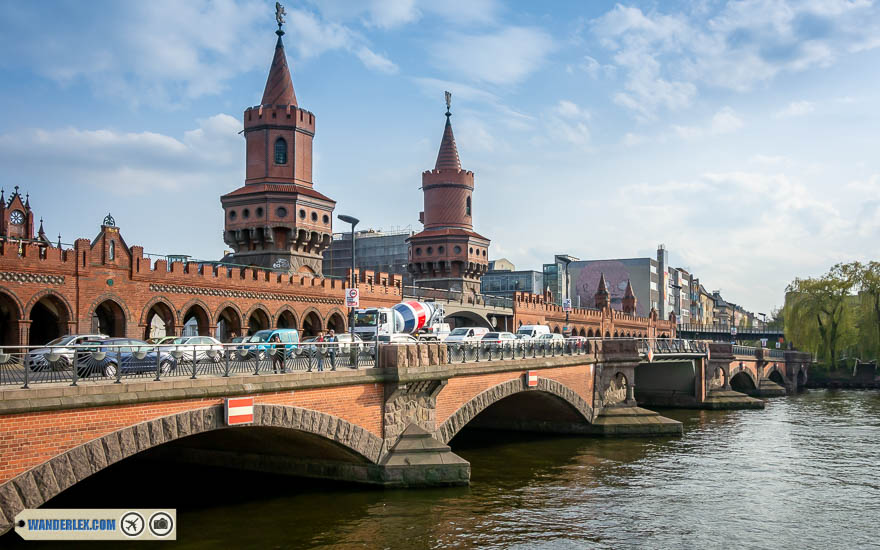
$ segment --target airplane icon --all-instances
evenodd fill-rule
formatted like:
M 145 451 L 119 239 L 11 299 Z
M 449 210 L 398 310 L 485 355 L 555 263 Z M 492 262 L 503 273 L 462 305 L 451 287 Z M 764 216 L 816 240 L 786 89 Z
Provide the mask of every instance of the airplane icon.
M 137 531 L 137 528 L 138 518 L 134 517 L 136 518 L 129 520 L 125 520 L 125 522 L 128 526 L 127 530 L 133 531 Z

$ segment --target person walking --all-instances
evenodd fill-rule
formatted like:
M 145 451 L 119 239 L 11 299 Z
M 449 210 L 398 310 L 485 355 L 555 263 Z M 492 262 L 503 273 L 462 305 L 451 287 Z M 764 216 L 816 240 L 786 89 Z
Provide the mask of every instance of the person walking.
M 331 370 L 336 371 L 336 361 L 337 345 L 338 339 L 335 334 L 335 331 L 332 329 L 329 331 L 327 339 L 324 341 L 328 342 L 327 346 L 330 358 L 331 366 Z
M 273 370 L 274 374 L 279 372 L 284 373 L 285 368 L 284 364 L 285 354 L 285 347 L 281 342 L 279 335 L 277 333 L 272 335 L 269 341 L 270 343 L 270 353 L 272 354 Z
M 320 331 L 316 339 L 315 338 L 317 361 L 317 371 L 322 372 L 323 368 L 324 346 L 322 345 L 325 341 L 324 336 L 324 332 Z

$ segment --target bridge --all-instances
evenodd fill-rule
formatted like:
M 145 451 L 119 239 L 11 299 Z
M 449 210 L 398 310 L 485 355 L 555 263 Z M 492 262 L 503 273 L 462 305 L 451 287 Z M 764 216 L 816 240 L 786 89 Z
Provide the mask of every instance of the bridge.
M 734 327 L 727 325 L 681 324 L 679 324 L 677 333 L 680 338 L 702 340 L 727 341 L 738 341 L 767 339 L 773 341 L 784 337 L 784 331 L 778 328 L 768 327 Z
M 72 355 L 72 369 L 60 367 L 63 351 L 45 350 L 41 369 L 26 368 L 29 348 L 0 353 L 0 433 L 14 435 L 0 439 L 0 534 L 8 529 L 19 510 L 36 507 L 93 474 L 125 459 L 163 458 L 182 463 L 229 465 L 251 470 L 400 487 L 463 485 L 470 480 L 470 465 L 454 453 L 454 438 L 464 427 L 605 436 L 681 434 L 681 424 L 640 406 L 652 404 L 710 408 L 763 406 L 763 402 L 734 391 L 739 388 L 757 395 L 775 379 L 777 392 L 795 391 L 806 382 L 809 354 L 734 347 L 726 344 L 657 339 L 570 339 L 558 347 L 532 345 L 505 347 L 436 344 L 384 345 L 378 349 L 345 350 L 304 346 L 277 354 L 227 345 L 223 350 L 139 350 L 82 348 Z M 224 410 L 227 398 L 253 399 L 252 424 L 230 427 Z M 114 357 L 129 368 L 103 369 Z
M 453 322 L 458 326 L 477 326 L 494 330 L 515 331 L 514 324 L 514 301 L 510 298 L 458 291 L 411 286 L 403 286 L 403 298 L 427 301 L 432 301 L 443 305 L 446 319 Z

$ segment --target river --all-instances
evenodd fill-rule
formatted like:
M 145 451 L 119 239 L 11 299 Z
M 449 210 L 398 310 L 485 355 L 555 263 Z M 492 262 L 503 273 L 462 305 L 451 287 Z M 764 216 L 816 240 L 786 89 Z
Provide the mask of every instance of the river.
M 800 395 L 769 400 L 765 411 L 661 411 L 684 423 L 684 437 L 656 439 L 598 439 L 468 431 L 451 443 L 455 451 L 472 463 L 472 484 L 466 488 L 386 491 L 338 484 L 164 464 L 122 463 L 53 499 L 51 507 L 178 507 L 178 548 L 547 548 L 857 548 L 880 547 L 880 391 L 836 391 L 814 390 Z M 0 539 L 0 546 L 51 547 L 25 544 L 12 533 Z

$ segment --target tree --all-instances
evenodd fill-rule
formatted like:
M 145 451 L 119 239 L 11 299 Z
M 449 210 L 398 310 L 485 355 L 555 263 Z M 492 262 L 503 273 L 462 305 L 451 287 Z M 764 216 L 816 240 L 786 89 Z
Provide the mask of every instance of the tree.
M 853 322 L 851 294 L 858 281 L 858 264 L 837 264 L 823 276 L 818 278 L 796 279 L 786 288 L 786 303 L 783 313 L 786 323 L 785 329 L 786 338 L 800 346 L 828 359 L 831 369 L 835 368 L 840 352 L 855 343 L 857 335 Z
M 866 264 L 855 263 L 855 268 L 857 272 L 860 308 L 861 315 L 859 320 L 860 346 L 863 354 L 875 358 L 880 357 L 880 262 L 872 261 Z

